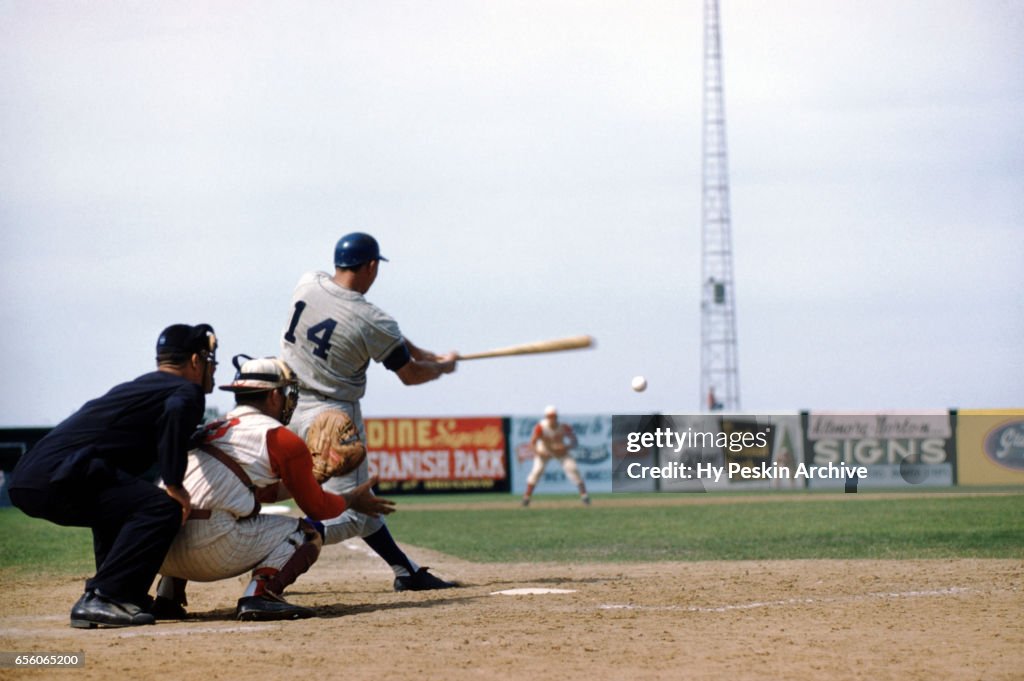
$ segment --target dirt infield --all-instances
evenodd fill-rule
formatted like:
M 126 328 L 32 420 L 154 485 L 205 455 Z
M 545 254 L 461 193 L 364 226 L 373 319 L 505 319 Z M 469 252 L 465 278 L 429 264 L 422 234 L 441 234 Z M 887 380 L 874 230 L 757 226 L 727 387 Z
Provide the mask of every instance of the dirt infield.
M 131 629 L 77 630 L 68 627 L 68 610 L 81 591 L 81 578 L 6 579 L 0 613 L 0 652 L 84 652 L 86 666 L 74 669 L 0 669 L 0 678 L 147 679 L 203 680 L 348 678 L 429 679 L 743 679 L 1023 679 L 1024 667 L 1024 566 L 1017 560 L 802 561 L 626 564 L 475 564 L 417 549 L 413 551 L 441 574 L 462 580 L 464 588 L 440 592 L 396 593 L 390 590 L 391 571 L 354 541 L 326 548 L 320 562 L 289 591 L 291 601 L 318 608 L 318 619 L 277 623 L 240 623 L 231 618 L 243 582 L 236 580 L 190 586 L 190 619 Z M 498 591 L 529 588 L 571 590 L 551 595 L 491 595 Z

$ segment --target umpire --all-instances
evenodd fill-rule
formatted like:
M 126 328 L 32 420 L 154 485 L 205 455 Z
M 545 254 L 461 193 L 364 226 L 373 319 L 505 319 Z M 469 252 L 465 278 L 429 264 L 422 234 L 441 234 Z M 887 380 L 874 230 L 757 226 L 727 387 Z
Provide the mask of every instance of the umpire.
M 85 592 L 71 610 L 70 626 L 80 628 L 133 626 L 154 623 L 148 591 L 177 532 L 192 507 L 188 493 L 181 485 L 186 467 L 189 440 L 205 413 L 205 395 L 213 390 L 217 340 L 210 324 L 168 326 L 157 340 L 157 370 L 112 388 L 108 393 L 89 402 L 55 428 L 18 461 L 10 483 L 10 501 L 28 515 L 66 526 L 92 528 L 96 571 L 86 583 Z M 154 466 L 168 488 L 163 491 L 146 476 Z

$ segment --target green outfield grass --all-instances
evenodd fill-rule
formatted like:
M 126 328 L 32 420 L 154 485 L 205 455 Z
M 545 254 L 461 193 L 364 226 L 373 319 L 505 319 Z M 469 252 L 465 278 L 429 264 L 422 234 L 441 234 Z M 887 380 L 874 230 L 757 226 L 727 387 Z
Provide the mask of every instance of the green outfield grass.
M 399 542 L 425 547 L 477 562 L 596 562 L 803 559 L 1024 558 L 1024 494 L 995 495 L 919 494 L 909 497 L 798 493 L 770 496 L 719 495 L 711 505 L 674 504 L 672 495 L 642 495 L 642 505 L 628 504 L 641 496 L 598 495 L 592 508 L 577 506 L 570 497 L 538 497 L 530 509 L 509 506 L 510 496 L 487 495 L 397 498 L 408 512 L 391 515 L 388 522 Z M 59 527 L 27 517 L 13 509 L 0 509 L 0 569 L 26 572 L 89 573 L 92 569 L 91 536 L 88 530 Z
M 94 571 L 94 563 L 91 532 L 87 529 L 63 527 L 29 517 L 14 508 L 0 508 L 0 570 L 12 570 L 21 574 L 41 573 L 48 574 L 87 574 Z
M 735 497 L 736 502 L 701 505 L 602 505 L 599 497 L 591 508 L 568 506 L 543 507 L 543 497 L 529 509 L 495 509 L 483 505 L 473 510 L 431 510 L 421 505 L 416 512 L 395 514 L 389 521 L 395 535 L 405 541 L 478 562 L 551 561 L 588 562 L 801 559 L 823 558 L 866 559 L 954 558 L 959 557 L 1024 558 L 1024 495 L 998 496 L 931 496 L 924 494 L 912 498 L 856 497 L 839 494 L 832 499 L 821 495 L 758 500 Z

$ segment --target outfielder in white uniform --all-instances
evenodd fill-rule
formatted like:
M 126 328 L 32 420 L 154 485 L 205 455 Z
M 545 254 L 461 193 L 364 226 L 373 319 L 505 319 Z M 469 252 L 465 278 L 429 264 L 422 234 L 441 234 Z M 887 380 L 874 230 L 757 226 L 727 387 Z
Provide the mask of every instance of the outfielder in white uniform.
M 300 575 L 307 571 L 319 555 L 322 537 L 309 522 L 288 516 L 260 514 L 260 502 L 293 497 L 300 509 L 314 519 L 329 518 L 355 507 L 375 518 L 394 509 L 390 501 L 373 496 L 369 482 L 341 496 L 323 491 L 312 475 L 312 457 L 304 441 L 285 427 L 295 406 L 298 385 L 286 363 L 276 358 L 253 359 L 241 354 L 233 359 L 238 372 L 232 384 L 220 388 L 236 393 L 236 406 L 225 418 L 206 425 L 197 437 L 198 447 L 190 451 L 183 485 L 192 497 L 192 513 L 172 545 L 161 568 L 154 609 L 160 618 L 183 618 L 185 580 L 215 581 L 252 571 L 252 578 L 237 606 L 236 615 L 241 620 L 297 619 L 315 615 L 312 610 L 286 602 L 281 593 Z
M 561 463 L 564 473 L 578 488 L 581 500 L 586 505 L 590 505 L 590 499 L 575 461 L 569 452 L 579 444 L 572 428 L 568 423 L 559 423 L 557 409 L 553 404 L 545 408 L 545 417 L 534 426 L 530 442 L 535 454 L 532 469 L 527 479 L 527 484 L 522 503 L 524 507 L 529 506 L 532 495 L 549 461 L 553 458 Z
M 282 339 L 282 358 L 297 374 L 300 390 L 298 404 L 290 426 L 303 439 L 314 418 L 324 410 L 334 408 L 345 411 L 356 425 L 365 444 L 366 434 L 359 403 L 366 389 L 366 370 L 371 360 L 382 363 L 406 385 L 424 384 L 456 369 L 455 352 L 440 356 L 417 347 L 404 337 L 394 319 L 365 299 L 364 295 L 374 283 L 382 257 L 376 240 L 368 234 L 352 233 L 341 238 L 335 246 L 335 273 L 311 272 L 301 277 L 293 294 L 292 305 Z M 441 580 L 413 562 L 396 544 L 383 520 L 351 509 L 325 522 L 325 543 L 331 544 L 359 536 L 393 568 L 395 590 L 423 590 L 454 587 L 455 583 Z M 323 486 L 326 490 L 340 494 L 368 480 L 368 464 L 365 460 L 353 473 L 329 479 Z

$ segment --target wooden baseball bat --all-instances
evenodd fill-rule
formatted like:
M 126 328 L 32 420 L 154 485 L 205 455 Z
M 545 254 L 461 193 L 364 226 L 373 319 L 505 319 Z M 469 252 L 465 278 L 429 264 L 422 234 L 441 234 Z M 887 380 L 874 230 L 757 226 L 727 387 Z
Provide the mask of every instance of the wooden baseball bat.
M 587 335 L 581 335 L 557 339 L 554 339 L 522 344 L 478 352 L 458 355 L 457 360 L 466 360 L 532 354 L 556 352 L 593 347 L 594 339 Z

